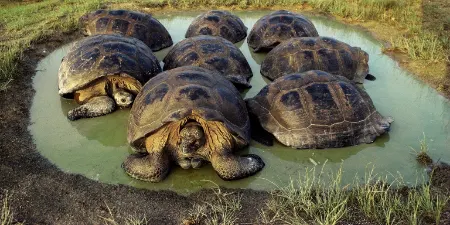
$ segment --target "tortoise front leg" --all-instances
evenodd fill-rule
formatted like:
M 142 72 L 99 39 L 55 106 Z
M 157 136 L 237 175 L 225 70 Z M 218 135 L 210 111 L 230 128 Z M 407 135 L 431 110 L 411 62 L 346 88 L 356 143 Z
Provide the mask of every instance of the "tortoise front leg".
M 94 97 L 90 99 L 86 103 L 75 108 L 69 111 L 67 116 L 69 120 L 73 120 L 71 121 L 77 120 L 83 118 L 88 118 L 101 116 L 107 114 L 108 114 L 114 111 L 116 107 L 115 101 L 111 98 L 107 96 L 97 96 L 99 97 Z
M 252 154 L 242 156 L 238 156 L 230 154 L 231 155 L 213 155 L 211 158 L 211 162 L 213 167 L 217 173 L 222 179 L 227 180 L 234 180 L 244 178 L 252 175 L 256 173 L 262 169 L 266 165 L 263 161 L 259 156 Z
M 215 122 L 208 122 L 208 125 L 202 127 L 206 128 L 205 133 L 207 136 L 207 147 L 209 150 L 210 154 L 209 160 L 217 173 L 223 180 L 232 180 L 244 178 L 253 175 L 262 169 L 265 165 L 261 158 L 256 155 L 250 154 L 242 156 L 233 155 L 234 149 L 243 147 L 246 143 L 240 143 L 236 142 L 232 135 L 224 125 L 223 123 L 214 121 Z
M 140 180 L 154 182 L 159 182 L 163 180 L 168 174 L 170 170 L 170 164 L 168 154 L 161 152 L 157 153 L 149 153 L 148 155 L 144 155 L 134 154 L 129 156 L 124 162 L 122 166 L 126 173 L 132 177 Z
M 170 161 L 169 152 L 165 148 L 168 136 L 168 131 L 167 127 L 163 127 L 158 131 L 146 138 L 145 144 L 148 154 L 145 155 L 141 154 L 135 154 L 131 155 L 126 159 L 122 165 L 122 167 L 128 175 L 134 178 L 146 181 L 155 182 L 160 182 L 167 176 L 170 171 Z

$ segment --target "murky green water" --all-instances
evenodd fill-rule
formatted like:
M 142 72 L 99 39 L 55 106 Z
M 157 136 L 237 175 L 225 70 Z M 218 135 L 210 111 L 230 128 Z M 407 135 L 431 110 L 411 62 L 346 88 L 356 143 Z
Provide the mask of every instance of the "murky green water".
M 74 101 L 60 99 L 57 89 L 57 72 L 62 58 L 66 53 L 69 46 L 65 46 L 57 50 L 40 62 L 33 84 L 36 91 L 31 110 L 31 118 L 32 124 L 29 128 L 34 138 L 38 151 L 64 171 L 72 173 L 79 173 L 101 182 L 125 184 L 147 189 L 168 189 L 183 193 L 194 191 L 204 187 L 211 187 L 211 181 L 219 185 L 234 188 L 274 189 L 276 184 L 283 186 L 291 177 L 295 177 L 307 167 L 311 167 L 316 163 L 332 170 L 338 169 L 342 164 L 344 172 L 344 181 L 350 181 L 357 173 L 362 175 L 368 166 L 375 165 L 377 173 L 401 173 L 405 181 L 413 183 L 423 174 L 423 169 L 416 164 L 410 146 L 417 148 L 424 132 L 429 139 L 430 155 L 435 159 L 450 160 L 450 103 L 426 85 L 414 79 L 397 66 L 396 62 L 381 53 L 381 44 L 366 33 L 346 25 L 320 17 L 311 17 L 320 35 L 334 37 L 355 46 L 359 46 L 370 54 L 370 72 L 378 77 L 376 81 L 364 83 L 365 88 L 372 98 L 377 109 L 385 116 L 393 116 L 395 120 L 390 133 L 378 138 L 376 143 L 338 149 L 320 150 L 296 150 L 278 145 L 267 147 L 254 142 L 241 153 L 251 152 L 262 157 L 266 164 L 265 168 L 255 176 L 237 181 L 222 181 L 215 173 L 209 164 L 197 170 L 183 170 L 175 167 L 166 180 L 157 184 L 138 181 L 127 176 L 120 166 L 122 162 L 131 152 L 126 142 L 126 130 L 129 110 L 120 110 L 106 116 L 72 122 L 66 119 L 66 113 L 77 105 Z M 170 15 L 156 15 L 169 31 L 175 43 L 183 39 L 188 26 L 199 12 L 181 12 Z M 259 74 L 260 64 L 266 54 L 252 54 L 245 41 L 236 44 L 244 54 L 251 65 L 254 75 L 251 81 L 253 88 L 244 93 L 244 97 L 253 97 L 268 82 Z M 250 30 L 255 21 L 270 11 L 236 12 Z M 161 61 L 168 49 L 155 53 Z

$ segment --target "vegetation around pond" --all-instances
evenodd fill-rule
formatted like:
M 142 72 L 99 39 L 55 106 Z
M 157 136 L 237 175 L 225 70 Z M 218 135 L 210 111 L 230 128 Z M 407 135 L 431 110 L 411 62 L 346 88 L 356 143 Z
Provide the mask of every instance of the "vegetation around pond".
M 19 74 L 20 65 L 25 50 L 35 43 L 42 42 L 56 33 L 69 33 L 78 29 L 78 18 L 85 13 L 100 8 L 113 8 L 136 9 L 147 11 L 163 8 L 166 10 L 182 8 L 230 8 L 234 9 L 273 8 L 289 7 L 290 10 L 312 10 L 316 12 L 325 12 L 352 23 L 360 24 L 372 31 L 378 37 L 391 43 L 386 47 L 386 51 L 402 53 L 405 57 L 406 67 L 446 95 L 450 95 L 450 72 L 447 68 L 450 60 L 450 7 L 446 0 L 420 1 L 422 0 L 348 0 L 344 1 L 330 0 L 283 0 L 279 1 L 269 0 L 216 0 L 212 1 L 202 0 L 134 0 L 130 1 L 120 0 L 90 0 L 86 1 L 74 0 L 10 1 L 0 1 L 2 19 L 0 25 L 0 89 L 6 89 L 10 80 Z

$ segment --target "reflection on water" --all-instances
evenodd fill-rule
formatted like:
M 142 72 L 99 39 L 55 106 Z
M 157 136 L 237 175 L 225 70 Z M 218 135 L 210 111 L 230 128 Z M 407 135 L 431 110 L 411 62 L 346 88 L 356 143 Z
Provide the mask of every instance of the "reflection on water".
M 128 123 L 128 119 L 129 109 L 117 109 L 116 114 L 121 115 L 120 119 L 116 119 L 113 123 L 109 118 L 99 117 L 98 119 L 86 120 L 80 120 L 75 122 L 71 122 L 72 127 L 82 136 L 91 141 L 96 141 L 100 142 L 103 146 L 117 147 L 126 146 L 126 131 Z M 66 103 L 71 100 L 60 98 L 61 108 L 62 115 L 67 115 L 68 111 L 74 108 L 73 104 Z
M 351 45 L 360 47 L 370 54 L 370 72 L 377 77 L 377 81 L 364 83 L 364 87 L 371 97 L 375 105 L 382 115 L 394 117 L 395 121 L 392 125 L 391 132 L 378 138 L 374 143 L 338 149 L 306 150 L 298 150 L 285 147 L 277 143 L 271 147 L 264 146 L 253 141 L 250 146 L 238 153 L 242 154 L 251 153 L 261 156 L 267 166 L 255 176 L 237 181 L 228 182 L 220 179 L 210 165 L 194 170 L 183 170 L 175 166 L 166 180 L 157 184 L 138 181 L 127 176 L 120 167 L 121 163 L 132 152 L 126 143 L 126 132 L 129 110 L 124 108 L 106 116 L 72 122 L 66 119 L 67 111 L 77 106 L 75 102 L 59 98 L 57 92 L 57 72 L 62 58 L 68 50 L 68 46 L 61 47 L 40 62 L 33 84 L 36 91 L 31 110 L 32 124 L 29 128 L 34 138 L 38 151 L 64 171 L 83 174 L 90 178 L 109 183 L 120 183 L 148 189 L 168 189 L 184 193 L 195 191 L 203 187 L 211 187 L 211 181 L 219 185 L 235 188 L 273 189 L 275 184 L 283 186 L 291 177 L 295 177 L 305 169 L 316 164 L 327 169 L 336 170 L 342 165 L 344 172 L 344 181 L 352 180 L 356 173 L 363 174 L 368 164 L 375 165 L 377 173 L 401 173 L 406 181 L 415 182 L 417 174 L 423 173 L 423 169 L 415 163 L 410 147 L 417 148 L 424 132 L 429 139 L 430 154 L 434 159 L 450 160 L 450 103 L 426 85 L 414 79 L 396 65 L 397 63 L 381 53 L 381 44 L 364 32 L 322 17 L 310 17 L 321 35 L 334 37 Z M 255 96 L 268 81 L 259 74 L 260 65 L 266 54 L 251 52 L 245 40 L 236 44 L 246 57 L 254 74 L 251 80 L 252 88 L 245 91 L 242 95 L 246 98 Z M 157 16 L 170 32 L 175 44 L 183 39 L 189 24 L 200 12 L 184 12 L 171 15 Z M 236 12 L 250 30 L 255 22 L 270 11 Z M 155 53 L 159 60 L 163 59 L 170 48 Z

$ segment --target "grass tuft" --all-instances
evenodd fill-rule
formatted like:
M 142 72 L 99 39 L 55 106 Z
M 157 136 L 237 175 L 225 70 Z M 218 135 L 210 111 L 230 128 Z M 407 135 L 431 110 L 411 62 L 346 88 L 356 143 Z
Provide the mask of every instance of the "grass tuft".
M 429 150 L 426 137 L 424 133 L 423 135 L 423 139 L 422 139 L 419 141 L 420 145 L 420 150 L 418 150 L 418 151 L 411 147 L 411 148 L 415 153 L 416 157 L 416 161 L 420 164 L 424 166 L 430 166 L 433 162 L 432 158 L 428 155 Z
M 444 47 L 448 41 L 441 39 L 435 34 L 427 32 L 416 32 L 412 34 L 406 34 L 413 37 L 403 36 L 399 38 L 395 39 L 391 39 L 391 43 L 393 48 L 402 52 L 407 53 L 409 57 L 415 60 L 426 60 L 430 62 L 434 62 L 445 61 L 447 56 L 446 56 Z
M 7 191 L 6 191 L 3 196 L 1 209 L 0 216 L 0 225 L 22 225 L 25 223 L 22 223 L 14 221 L 14 215 L 10 208 L 9 201 L 10 197 L 11 199 L 11 195 L 9 195 Z
M 278 191 L 273 192 L 264 209 L 260 210 L 260 224 L 334 224 L 358 221 L 362 223 L 375 224 L 420 224 L 424 221 L 432 221 L 436 224 L 440 223 L 442 213 L 450 198 L 447 194 L 432 190 L 430 184 L 424 183 L 412 188 L 405 186 L 401 176 L 380 176 L 374 173 L 374 168 L 366 172 L 362 184 L 355 179 L 352 185 L 341 186 L 342 169 L 325 176 L 322 169 L 319 176 L 315 175 L 315 169 L 308 169 L 296 180 L 292 180 L 287 187 L 277 187 Z
M 13 215 L 10 209 L 9 202 L 8 203 L 9 196 L 7 192 L 3 198 L 1 211 L 0 222 L 1 225 L 11 225 L 13 220 Z
M 332 225 L 337 223 L 347 212 L 347 204 L 350 197 L 343 191 L 345 188 L 341 186 L 342 169 L 339 169 L 336 174 L 328 176 L 332 182 L 327 182 L 323 179 L 323 167 L 317 177 L 315 167 L 311 169 L 305 169 L 304 173 L 295 180 L 293 180 L 285 187 L 277 187 L 277 191 L 272 192 L 272 198 L 267 202 L 265 210 L 260 211 L 260 223 L 267 224 L 281 223 L 286 224 L 325 224 Z
M 233 192 L 223 192 L 219 187 L 212 189 L 214 192 L 214 197 L 211 201 L 200 203 L 201 204 L 196 203 L 190 211 L 188 218 L 183 221 L 183 224 L 187 224 L 192 225 L 196 224 L 217 225 L 223 225 L 236 224 L 237 219 L 238 219 L 237 215 L 242 206 L 241 203 L 241 198 L 242 196 Z
M 121 223 L 117 222 L 113 213 L 109 206 L 105 203 L 106 207 L 108 210 L 108 217 L 99 216 L 103 221 L 105 225 L 117 225 L 121 224 L 130 225 L 147 225 L 148 223 L 147 219 L 144 217 L 133 216 L 129 216 L 125 219 L 124 223 Z

